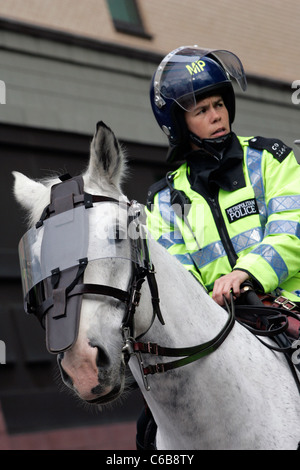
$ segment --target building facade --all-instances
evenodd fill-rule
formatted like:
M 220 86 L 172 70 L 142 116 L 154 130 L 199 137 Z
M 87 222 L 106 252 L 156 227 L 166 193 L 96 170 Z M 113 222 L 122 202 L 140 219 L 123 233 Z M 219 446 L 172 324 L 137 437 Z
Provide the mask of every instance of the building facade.
M 86 166 L 90 143 L 97 121 L 102 120 L 112 128 L 127 150 L 130 167 L 130 175 L 123 192 L 145 204 L 148 186 L 165 174 L 168 168 L 165 162 L 167 143 L 152 114 L 149 101 L 149 87 L 152 75 L 163 56 L 180 45 L 197 44 L 206 47 L 226 49 L 236 53 L 242 59 L 248 78 L 248 91 L 244 93 L 237 89 L 237 112 L 234 130 L 241 135 L 261 135 L 280 138 L 291 147 L 300 136 L 299 122 L 300 108 L 297 90 L 300 86 L 300 73 L 298 56 L 300 3 L 293 0 L 288 2 L 255 0 L 251 2 L 232 0 L 217 1 L 208 6 L 206 2 L 195 0 L 180 1 L 176 0 L 77 0 L 7 0 L 0 4 L 0 141 L 1 150 L 0 204 L 3 227 L 0 236 L 0 295 L 0 339 L 6 343 L 6 365 L 0 368 L 0 399 L 7 428 L 11 433 L 102 422 L 112 419 L 110 414 L 95 418 L 86 414 L 58 392 L 58 387 L 53 385 L 52 372 L 56 360 L 45 351 L 43 333 L 35 319 L 27 318 L 23 312 L 17 249 L 18 241 L 26 229 L 24 215 L 12 197 L 12 170 L 20 171 L 33 178 L 48 176 L 54 171 L 79 174 Z M 127 415 L 122 407 L 120 414 L 128 419 L 138 411 L 129 402 Z M 18 406 L 21 389 L 23 406 Z

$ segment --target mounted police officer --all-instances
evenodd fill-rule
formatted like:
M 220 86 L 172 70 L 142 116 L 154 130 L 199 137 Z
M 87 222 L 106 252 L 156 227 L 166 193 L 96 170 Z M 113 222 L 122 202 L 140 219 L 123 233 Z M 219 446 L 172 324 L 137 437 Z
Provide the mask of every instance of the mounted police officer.
M 157 240 L 191 272 L 218 304 L 224 305 L 224 296 L 230 301 L 231 292 L 238 299 L 247 281 L 262 293 L 271 293 L 277 304 L 291 310 L 298 309 L 300 302 L 300 168 L 292 150 L 279 140 L 260 137 L 239 137 L 232 130 L 235 114 L 235 96 L 230 77 L 234 78 L 245 92 L 247 84 L 243 67 L 238 57 L 229 51 L 219 50 L 206 50 L 194 46 L 178 48 L 167 55 L 158 67 L 151 84 L 150 97 L 155 118 L 170 142 L 166 161 L 172 163 L 181 161 L 181 165 L 152 186 L 148 193 L 147 210 L 147 223 L 153 237 Z M 147 406 L 139 418 L 137 429 L 137 449 L 155 449 L 156 424 Z
M 154 75 L 151 87 L 151 103 L 155 118 L 169 141 L 168 162 L 184 161 L 179 167 L 149 189 L 147 207 L 147 222 L 152 235 L 198 279 L 218 304 L 223 305 L 225 296 L 228 300 L 231 290 L 236 298 L 240 296 L 241 284 L 250 279 L 258 291 L 273 294 L 289 305 L 288 301 L 300 302 L 300 196 L 299 192 L 300 168 L 292 150 L 278 139 L 259 137 L 239 137 L 232 130 L 235 114 L 235 95 L 230 78 L 235 79 L 244 91 L 247 85 L 243 67 L 238 57 L 229 51 L 206 50 L 193 46 L 177 48 L 164 58 Z

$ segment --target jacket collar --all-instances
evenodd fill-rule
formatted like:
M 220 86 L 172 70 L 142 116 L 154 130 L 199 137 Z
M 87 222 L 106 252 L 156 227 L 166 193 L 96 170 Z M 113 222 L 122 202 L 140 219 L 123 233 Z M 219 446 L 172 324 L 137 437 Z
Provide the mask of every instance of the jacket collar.
M 188 168 L 188 178 L 192 189 L 200 193 L 206 193 L 210 195 L 217 194 L 219 187 L 226 191 L 233 191 L 246 186 L 243 170 L 243 149 L 236 135 L 232 132 L 232 137 L 228 146 L 224 151 L 221 159 L 209 154 L 205 151 L 201 149 L 188 153 L 186 157 Z

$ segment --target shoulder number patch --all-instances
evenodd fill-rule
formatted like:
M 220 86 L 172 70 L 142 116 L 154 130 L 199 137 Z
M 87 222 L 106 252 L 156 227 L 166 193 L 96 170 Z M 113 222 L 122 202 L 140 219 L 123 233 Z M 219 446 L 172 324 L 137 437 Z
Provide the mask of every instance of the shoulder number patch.
M 249 199 L 247 200 L 232 206 L 226 209 L 226 212 L 229 223 L 232 223 L 236 221 L 245 217 L 250 216 L 255 214 L 259 214 L 257 203 L 255 199 Z
M 289 154 L 293 149 L 284 144 L 281 140 L 272 138 L 266 138 L 258 136 L 249 140 L 249 147 L 259 150 L 266 150 L 272 154 L 279 162 L 282 162 Z

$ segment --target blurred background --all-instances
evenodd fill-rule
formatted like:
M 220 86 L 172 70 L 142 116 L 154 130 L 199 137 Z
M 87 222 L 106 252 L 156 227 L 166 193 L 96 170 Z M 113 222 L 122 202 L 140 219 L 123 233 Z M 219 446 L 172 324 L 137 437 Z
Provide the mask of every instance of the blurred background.
M 145 204 L 148 186 L 164 176 L 169 169 L 165 162 L 167 143 L 152 114 L 149 98 L 149 87 L 152 75 L 165 54 L 180 46 L 196 44 L 203 47 L 226 49 L 238 55 L 242 61 L 248 78 L 248 90 L 244 93 L 234 86 L 237 94 L 237 112 L 233 129 L 238 135 L 276 137 L 293 147 L 293 141 L 300 138 L 300 73 L 299 54 L 300 32 L 300 3 L 296 0 L 216 0 L 212 3 L 201 0 L 42 0 L 0 0 L 0 210 L 1 216 L 0 251 L 0 338 L 6 345 L 6 364 L 0 365 L 0 449 L 135 449 L 135 422 L 140 413 L 142 402 L 140 392 L 135 392 L 111 409 L 96 412 L 85 408 L 68 393 L 62 391 L 57 375 L 55 358 L 46 351 L 43 331 L 37 321 L 24 313 L 17 250 L 18 242 L 26 229 L 24 214 L 13 200 L 11 171 L 18 170 L 33 178 L 49 176 L 54 171 L 68 172 L 73 175 L 80 174 L 87 164 L 90 143 L 98 120 L 102 120 L 112 128 L 127 150 L 131 173 L 123 189 L 127 196 Z M 299 160 L 299 148 L 294 152 Z

